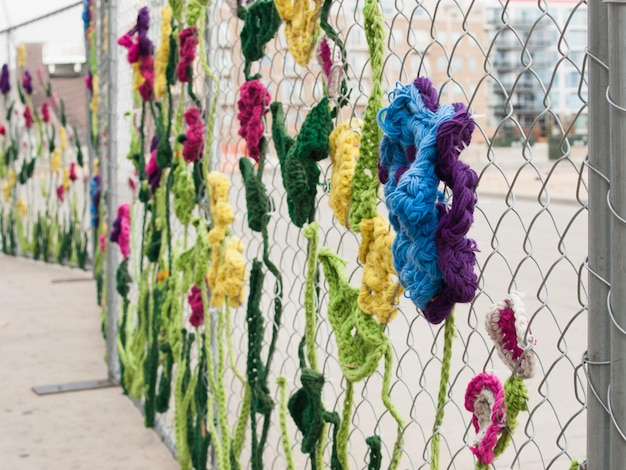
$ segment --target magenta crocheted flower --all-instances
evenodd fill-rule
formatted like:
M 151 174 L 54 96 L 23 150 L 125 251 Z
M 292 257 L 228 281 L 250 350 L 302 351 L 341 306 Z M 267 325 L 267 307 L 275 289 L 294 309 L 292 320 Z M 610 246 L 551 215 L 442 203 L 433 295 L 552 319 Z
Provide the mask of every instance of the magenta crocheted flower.
M 533 377 L 536 357 L 532 349 L 537 343 L 528 327 L 528 320 L 526 316 L 523 302 L 517 293 L 510 293 L 503 301 L 493 305 L 490 311 L 486 314 L 485 323 L 488 334 L 494 342 L 498 355 L 513 373 L 523 379 L 527 379 Z
M 499 436 L 506 426 L 506 413 L 503 387 L 499 379 L 494 374 L 482 373 L 472 379 L 468 385 L 465 396 L 465 408 L 473 413 L 472 424 L 476 433 L 475 445 L 469 448 L 480 462 L 486 465 L 492 464 L 494 457 L 494 449 L 498 441 Z
M 130 231 L 131 227 L 130 212 L 130 207 L 127 203 L 119 206 L 116 218 L 113 223 L 112 229 L 109 236 L 110 241 L 117 243 L 124 258 L 127 259 L 130 254 Z
M 267 113 L 269 104 L 271 100 L 271 96 L 265 86 L 257 79 L 245 82 L 241 87 L 240 92 L 240 98 L 237 103 L 239 111 L 237 118 L 240 122 L 241 127 L 238 133 L 246 141 L 248 150 L 249 157 L 258 162 L 260 158 L 261 150 L 261 140 L 265 129 L 263 120 L 263 116 Z
M 192 312 L 189 318 L 190 323 L 195 327 L 199 326 L 203 323 L 204 315 L 204 311 L 202 299 L 202 294 L 200 289 L 195 285 L 191 286 L 191 291 L 188 297 L 188 301 L 191 307 Z

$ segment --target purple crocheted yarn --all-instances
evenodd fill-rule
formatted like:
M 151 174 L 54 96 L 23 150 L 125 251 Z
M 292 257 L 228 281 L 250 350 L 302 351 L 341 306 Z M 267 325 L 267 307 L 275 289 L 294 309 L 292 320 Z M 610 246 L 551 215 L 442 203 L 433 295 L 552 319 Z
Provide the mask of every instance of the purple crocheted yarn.
M 9 69 L 7 64 L 2 65 L 2 70 L 0 76 L 0 92 L 4 95 L 5 95 L 9 92 L 11 88 L 10 84 Z
M 435 241 L 439 255 L 438 265 L 444 276 L 444 285 L 442 290 L 428 305 L 424 311 L 426 318 L 433 323 L 440 323 L 450 314 L 456 303 L 466 303 L 473 300 L 477 287 L 478 279 L 474 271 L 477 247 L 475 241 L 466 237 L 473 222 L 473 214 L 476 202 L 477 174 L 466 164 L 459 160 L 460 151 L 471 142 L 471 138 L 475 125 L 463 103 L 454 103 L 455 114 L 451 119 L 441 124 L 437 130 L 436 143 L 438 154 L 436 170 L 438 178 L 453 192 L 452 202 L 449 207 L 439 204 L 440 218 L 435 237 Z

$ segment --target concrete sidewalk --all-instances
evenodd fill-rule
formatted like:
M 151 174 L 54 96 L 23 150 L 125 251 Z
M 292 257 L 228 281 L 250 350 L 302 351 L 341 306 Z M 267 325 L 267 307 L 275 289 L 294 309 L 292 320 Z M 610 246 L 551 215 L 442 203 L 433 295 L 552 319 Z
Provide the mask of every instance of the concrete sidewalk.
M 35 394 L 30 387 L 107 378 L 104 356 L 105 344 L 100 332 L 100 312 L 96 304 L 95 285 L 89 273 L 25 259 L 0 255 L 0 408 L 0 468 L 15 470 L 27 469 L 128 470 L 171 470 L 179 468 L 166 447 L 152 430 L 144 428 L 140 412 L 118 387 L 41 396 Z

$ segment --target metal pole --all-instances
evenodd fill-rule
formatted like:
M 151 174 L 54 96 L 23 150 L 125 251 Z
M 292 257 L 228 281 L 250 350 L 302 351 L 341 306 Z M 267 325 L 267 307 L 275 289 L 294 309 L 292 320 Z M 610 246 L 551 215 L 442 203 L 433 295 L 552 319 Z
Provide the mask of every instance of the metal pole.
M 609 90 L 607 94 L 610 112 L 610 135 L 611 179 L 616 183 L 611 186 L 609 201 L 613 215 L 611 222 L 611 283 L 609 307 L 612 313 L 611 342 L 610 390 L 608 395 L 612 421 L 610 445 L 610 469 L 623 469 L 626 461 L 626 444 L 622 430 L 626 428 L 626 336 L 623 329 L 626 325 L 626 289 L 623 285 L 626 281 L 626 220 L 626 187 L 623 183 L 626 176 L 626 166 L 624 158 L 626 150 L 626 36 L 622 31 L 626 22 L 626 0 L 608 0 L 609 68 Z
M 117 95 L 116 91 L 117 75 L 117 51 L 115 47 L 116 43 L 117 23 L 117 0 L 103 0 L 104 21 L 108 22 L 107 27 L 102 30 L 108 33 L 108 47 L 106 71 L 106 85 L 107 91 L 105 105 L 108 111 L 106 148 L 107 162 L 107 209 L 108 227 L 112 227 L 112 223 L 116 216 L 118 202 L 117 197 L 117 112 Z M 107 353 L 109 369 L 109 378 L 113 380 L 119 380 L 119 360 L 116 345 L 119 302 L 116 287 L 116 272 L 118 264 L 117 250 L 110 245 L 107 251 Z
M 611 245 L 609 226 L 611 217 L 606 201 L 610 182 L 609 115 L 605 94 L 608 84 L 608 25 L 607 8 L 600 0 L 590 0 L 588 8 L 588 45 L 589 55 L 587 59 L 589 86 L 589 109 L 588 113 L 589 133 L 588 161 L 590 169 L 588 174 L 589 192 L 588 221 L 588 258 L 589 272 L 588 281 L 589 291 L 588 314 L 588 351 L 587 436 L 587 462 L 590 469 L 609 469 L 610 416 L 607 412 L 607 391 L 610 381 L 610 321 L 607 315 L 607 299 L 610 287 Z

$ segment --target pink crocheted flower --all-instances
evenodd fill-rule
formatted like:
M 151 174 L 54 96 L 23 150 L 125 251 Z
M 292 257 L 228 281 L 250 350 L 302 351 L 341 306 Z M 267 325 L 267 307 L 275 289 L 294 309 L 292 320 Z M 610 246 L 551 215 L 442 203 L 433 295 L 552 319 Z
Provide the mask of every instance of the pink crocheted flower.
M 499 379 L 494 374 L 482 373 L 472 379 L 468 385 L 465 396 L 465 408 L 473 413 L 472 422 L 476 435 L 475 445 L 469 448 L 480 462 L 486 465 L 492 464 L 494 457 L 494 449 L 498 441 L 499 434 L 503 431 L 506 425 L 506 413 L 503 387 Z
M 245 83 L 241 86 L 238 104 L 239 111 L 237 118 L 240 122 L 241 126 L 238 134 L 247 142 L 248 153 L 251 158 L 258 162 L 261 154 L 261 141 L 264 131 L 263 115 L 267 113 L 269 104 L 271 100 L 271 96 L 265 86 L 257 79 L 245 82 Z
M 318 40 L 316 50 L 316 56 L 319 64 L 322 68 L 324 80 L 326 84 L 328 97 L 334 99 L 339 96 L 342 73 L 343 62 L 341 60 L 341 53 L 332 40 L 323 34 Z
M 191 307 L 192 312 L 189 318 L 190 323 L 195 327 L 199 326 L 203 323 L 204 315 L 204 309 L 202 301 L 202 294 L 200 289 L 195 285 L 191 286 L 191 291 L 188 297 L 188 301 Z
M 69 177 L 71 181 L 76 181 L 78 178 L 76 170 L 76 164 L 75 162 L 71 162 L 70 164 L 69 171 Z
M 192 65 L 195 57 L 195 51 L 198 41 L 197 31 L 196 27 L 187 27 L 182 30 L 179 35 L 180 47 L 180 58 L 176 70 L 176 74 L 179 81 L 184 83 L 189 82 L 190 78 L 189 73 L 189 69 Z
M 511 293 L 501 302 L 492 306 L 485 319 L 485 324 L 488 334 L 494 342 L 498 355 L 514 374 L 523 379 L 533 377 L 536 356 L 532 350 L 536 343 L 528 326 L 528 322 L 522 300 L 517 293 Z
M 117 243 L 124 258 L 127 259 L 130 254 L 130 231 L 131 227 L 130 214 L 130 205 L 126 203 L 119 206 L 116 219 L 114 220 L 111 232 L 109 237 L 110 241 Z
M 26 127 L 30 129 L 32 127 L 33 123 L 33 118 L 30 107 L 27 103 L 24 110 L 23 115 L 25 122 Z
M 42 114 L 42 118 L 45 123 L 48 123 L 50 120 L 50 115 L 49 106 L 47 102 L 43 102 L 41 110 Z
M 64 202 L 64 197 L 65 189 L 62 183 L 56 188 L 56 194 L 58 199 L 60 203 Z

